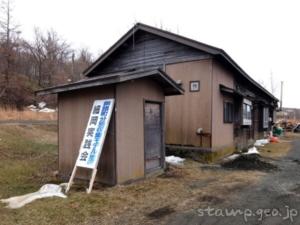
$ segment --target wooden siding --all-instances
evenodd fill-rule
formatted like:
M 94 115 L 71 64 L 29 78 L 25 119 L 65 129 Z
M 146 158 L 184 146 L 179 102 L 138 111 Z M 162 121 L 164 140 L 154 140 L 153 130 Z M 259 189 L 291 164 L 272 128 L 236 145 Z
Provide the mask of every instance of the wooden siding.
M 144 159 L 144 101 L 146 100 L 163 102 L 165 97 L 164 96 L 162 88 L 155 82 L 149 79 L 142 79 L 119 84 L 116 91 L 116 107 L 117 111 L 116 118 L 116 126 L 117 134 L 116 138 L 117 142 L 117 156 L 116 160 L 117 164 L 117 182 L 122 183 L 138 179 L 143 178 L 145 174 L 144 167 L 145 166 Z
M 89 76 L 99 75 L 119 71 L 125 71 L 135 69 L 139 70 L 141 69 L 145 70 L 159 68 L 163 69 L 164 65 L 170 63 L 179 62 L 196 59 L 210 57 L 207 53 L 195 49 L 178 43 L 159 36 L 142 31 L 138 31 L 135 35 L 126 42 L 119 48 L 108 58 L 91 72 Z
M 253 127 L 252 125 L 253 138 L 255 139 L 259 139 L 260 135 L 260 133 L 262 130 L 262 123 L 261 116 L 262 112 L 261 107 L 257 104 L 254 103 L 253 106 L 252 117 L 252 121 Z
M 271 129 L 270 122 L 268 128 L 264 128 L 263 125 L 263 110 L 265 106 L 261 104 L 255 103 L 254 102 L 253 115 L 253 128 L 254 138 L 255 140 L 265 138 L 266 132 L 270 131 Z M 269 107 L 269 116 L 271 116 L 273 112 L 272 108 Z
M 166 100 L 166 144 L 180 145 L 195 146 L 200 147 L 200 137 L 196 134 L 197 128 L 203 128 L 203 132 L 207 133 L 211 133 L 211 115 L 212 113 L 211 108 L 212 66 L 212 62 L 211 58 L 206 60 L 202 60 L 189 62 L 166 65 L 166 73 L 170 75 L 175 80 L 181 80 L 185 91 L 184 95 L 167 97 Z M 196 81 L 200 81 L 200 92 L 190 92 L 189 89 L 190 81 Z M 210 138 L 203 137 L 203 147 L 210 147 Z
M 223 105 L 225 100 L 232 102 L 234 102 L 232 98 L 224 95 L 220 92 L 220 84 L 233 89 L 234 87 L 234 77 L 232 73 L 225 68 L 219 63 L 215 60 L 213 60 L 213 73 L 212 100 L 212 148 L 216 149 L 219 148 L 231 146 L 234 146 L 234 136 L 233 123 L 224 123 L 224 117 L 223 112 L 224 114 Z
M 93 101 L 97 99 L 114 98 L 114 86 L 109 87 L 93 88 L 78 90 L 80 91 L 66 92 L 58 95 L 59 125 L 59 172 L 62 177 L 67 178 L 70 176 L 79 152 L 80 145 L 82 140 L 89 116 Z M 104 146 L 99 163 L 97 176 L 96 180 L 110 185 L 114 185 L 116 181 L 115 176 L 115 131 L 114 127 L 115 125 L 114 113 L 113 113 Z M 86 179 L 91 176 L 91 170 L 88 170 L 80 168 L 75 178 Z

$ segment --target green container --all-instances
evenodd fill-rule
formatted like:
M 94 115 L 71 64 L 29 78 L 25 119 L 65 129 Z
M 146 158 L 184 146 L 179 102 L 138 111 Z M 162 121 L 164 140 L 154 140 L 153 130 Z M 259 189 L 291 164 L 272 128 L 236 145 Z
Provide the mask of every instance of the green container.
M 273 135 L 276 136 L 281 136 L 283 132 L 283 129 L 280 127 L 274 127 L 273 130 Z

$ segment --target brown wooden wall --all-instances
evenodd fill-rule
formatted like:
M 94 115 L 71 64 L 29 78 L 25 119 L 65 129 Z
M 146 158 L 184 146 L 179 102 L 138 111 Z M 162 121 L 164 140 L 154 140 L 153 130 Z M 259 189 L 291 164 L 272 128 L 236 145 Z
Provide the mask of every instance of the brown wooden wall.
M 234 88 L 234 78 L 232 72 L 227 70 L 219 63 L 215 60 L 213 60 L 213 77 L 212 100 L 212 135 L 212 148 L 215 149 L 224 147 L 233 146 L 234 144 L 234 127 L 233 123 L 224 123 L 223 114 L 223 104 L 225 100 L 232 102 L 234 102 L 232 98 L 224 95 L 220 92 L 220 84 L 224 85 L 230 88 Z
M 164 103 L 165 96 L 161 87 L 154 81 L 147 79 L 141 79 L 119 84 L 115 86 L 83 89 L 78 91 L 60 94 L 58 98 L 59 102 L 59 172 L 62 177 L 68 178 L 71 173 L 78 155 L 79 149 L 89 116 L 93 101 L 97 99 L 116 98 L 115 107 L 116 111 L 113 114 L 98 167 L 97 181 L 112 185 L 142 178 L 145 176 L 144 167 L 144 100 L 156 101 Z M 76 178 L 85 179 L 89 179 L 90 175 L 90 170 L 80 169 L 77 174 Z
M 116 118 L 116 126 L 117 134 L 116 138 L 117 142 L 117 155 L 116 159 L 117 167 L 117 182 L 121 183 L 142 178 L 144 177 L 144 104 L 144 100 L 148 100 L 164 102 L 164 95 L 160 86 L 151 80 L 144 79 L 123 83 L 118 85 L 116 91 L 116 107 L 117 111 Z
M 84 89 L 78 91 L 66 92 L 58 95 L 59 125 L 59 174 L 67 179 L 71 173 L 78 155 L 80 146 L 88 120 L 93 102 L 94 100 L 108 98 L 114 98 L 114 86 L 104 87 Z M 115 174 L 116 174 L 115 167 L 115 143 L 114 138 L 115 134 L 114 125 L 114 112 L 109 128 L 100 160 L 97 175 L 97 180 L 111 185 L 115 184 L 116 179 Z M 92 170 L 80 169 L 77 174 L 76 178 L 89 179 Z
M 262 108 L 257 104 L 253 104 L 252 119 L 252 126 L 253 138 L 256 139 L 260 139 L 261 135 L 262 125 Z
M 166 72 L 175 80 L 181 80 L 185 91 L 184 95 L 180 96 L 171 96 L 166 98 L 166 144 L 193 146 L 199 146 L 200 142 L 199 137 L 196 133 L 197 128 L 202 127 L 204 131 L 212 134 L 211 147 L 215 150 L 229 147 L 234 148 L 235 146 L 244 147 L 248 145 L 249 141 L 254 138 L 263 138 L 263 132 L 260 127 L 262 122 L 260 117 L 262 113 L 261 109 L 255 109 L 253 112 L 253 126 L 247 127 L 241 127 L 242 100 L 234 98 L 233 96 L 225 95 L 220 92 L 220 84 L 230 88 L 235 89 L 236 79 L 234 72 L 228 69 L 216 59 L 204 59 L 202 60 L 166 65 Z M 234 123 L 224 123 L 224 101 L 234 102 L 235 108 L 240 108 L 235 114 Z M 189 92 L 189 83 L 193 80 L 200 80 L 200 92 Z M 205 142 L 203 147 L 209 147 L 209 143 Z
M 211 99 L 212 75 L 212 59 L 201 60 L 167 65 L 166 66 L 166 73 L 171 76 L 175 80 L 181 80 L 185 91 L 184 95 L 166 97 L 166 144 L 184 145 L 195 146 L 200 146 L 200 137 L 196 133 L 197 128 L 203 128 L 204 133 L 211 133 L 211 114 L 212 110 Z M 190 81 L 200 80 L 200 92 L 190 92 L 189 89 Z M 209 147 L 210 141 L 208 138 L 204 138 L 203 147 Z

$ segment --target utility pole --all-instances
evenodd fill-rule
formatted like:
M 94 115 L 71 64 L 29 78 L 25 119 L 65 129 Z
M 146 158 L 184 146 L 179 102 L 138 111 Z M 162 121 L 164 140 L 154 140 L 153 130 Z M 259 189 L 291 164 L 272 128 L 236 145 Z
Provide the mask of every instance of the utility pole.
M 72 81 L 75 81 L 76 80 L 75 75 L 75 67 L 74 69 L 75 65 L 74 67 L 75 61 L 74 63 L 75 59 L 75 54 L 73 51 L 72 56 L 72 73 L 71 71 L 72 75 Z
M 280 102 L 280 111 L 282 111 L 282 110 L 283 102 L 282 104 L 283 98 L 283 81 L 281 81 L 281 89 Z

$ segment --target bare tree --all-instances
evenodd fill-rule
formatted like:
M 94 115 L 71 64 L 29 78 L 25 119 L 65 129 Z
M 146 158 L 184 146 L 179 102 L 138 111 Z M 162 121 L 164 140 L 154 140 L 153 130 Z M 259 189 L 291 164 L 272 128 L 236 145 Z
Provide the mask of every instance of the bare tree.
M 37 89 L 54 85 L 64 83 L 70 80 L 74 81 L 80 79 L 82 71 L 92 63 L 92 55 L 87 48 L 83 48 L 76 50 L 71 49 L 70 45 L 53 30 L 43 32 L 39 29 L 35 28 L 34 33 L 34 37 L 32 41 L 27 41 L 22 39 L 19 30 L 19 26 L 14 23 L 13 18 L 13 13 L 12 0 L 0 0 L 0 105 L 6 107 L 16 107 L 20 109 L 27 104 L 31 104 L 35 97 L 33 93 Z
M 25 42 L 24 44 L 25 48 L 30 51 L 34 63 L 35 69 L 35 76 L 37 77 L 39 86 L 46 87 L 44 86 L 49 86 L 53 85 L 54 80 L 59 74 L 63 68 L 64 65 L 69 61 L 71 52 L 70 45 L 65 41 L 59 37 L 55 31 L 51 30 L 44 34 L 37 28 L 35 28 L 35 37 L 33 43 Z
M 45 56 L 46 57 L 44 53 L 43 46 L 41 39 L 42 34 L 41 33 L 37 28 L 35 28 L 34 33 L 35 37 L 33 43 L 31 43 L 24 41 L 23 45 L 25 49 L 29 51 L 29 53 L 33 66 L 33 74 L 31 75 L 33 78 L 37 78 L 39 86 L 41 86 L 42 82 L 42 72 L 43 74 L 42 66 L 45 60 Z
M 82 78 L 81 75 L 84 70 L 91 64 L 93 60 L 93 56 L 91 52 L 87 49 L 89 48 L 82 48 L 77 51 L 76 58 L 75 57 L 75 53 L 73 53 L 72 60 L 72 80 L 74 81 L 78 80 Z
M 10 84 L 9 83 L 9 76 L 14 72 L 12 71 L 15 55 L 15 51 L 17 47 L 18 49 L 18 36 L 20 32 L 18 30 L 18 26 L 13 23 L 11 0 L 6 0 L 2 2 L 0 8 L 0 39 L 1 49 L 0 47 L 2 62 L 2 73 L 3 73 L 5 77 L 6 85 Z

